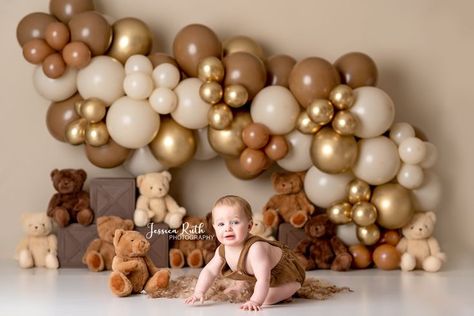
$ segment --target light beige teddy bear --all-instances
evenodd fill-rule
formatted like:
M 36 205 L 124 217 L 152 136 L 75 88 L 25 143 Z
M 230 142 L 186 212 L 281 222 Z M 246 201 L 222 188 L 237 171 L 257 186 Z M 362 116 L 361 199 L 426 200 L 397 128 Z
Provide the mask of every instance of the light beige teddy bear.
M 183 217 L 186 213 L 185 208 L 179 206 L 173 198 L 168 194 L 169 190 L 169 186 L 172 176 L 168 171 L 149 173 L 137 177 L 137 187 L 139 188 L 140 194 L 136 204 L 136 209 L 134 213 L 134 224 L 139 227 L 144 227 L 151 221 L 157 223 L 164 222 L 169 225 L 170 228 L 177 228 L 181 226 Z
M 26 213 L 22 215 L 22 225 L 27 237 L 22 240 L 17 247 L 16 252 L 15 259 L 17 259 L 21 268 L 44 267 L 52 269 L 57 269 L 59 266 L 57 255 L 57 238 L 52 232 L 53 227 L 51 218 L 45 213 Z
M 263 219 L 263 215 L 261 214 L 254 214 L 252 218 L 252 222 L 253 224 L 250 233 L 254 235 L 257 235 L 268 240 L 275 240 L 275 239 L 272 235 L 272 228 L 268 226 L 265 225 Z
M 432 212 L 416 212 L 409 223 L 402 228 L 403 237 L 397 245 L 397 248 L 402 256 L 400 266 L 403 271 L 411 271 L 415 269 L 422 269 L 429 272 L 435 272 L 439 271 L 442 265 L 446 260 L 445 254 L 441 252 L 440 247 L 436 239 L 432 236 L 436 220 L 436 215 Z

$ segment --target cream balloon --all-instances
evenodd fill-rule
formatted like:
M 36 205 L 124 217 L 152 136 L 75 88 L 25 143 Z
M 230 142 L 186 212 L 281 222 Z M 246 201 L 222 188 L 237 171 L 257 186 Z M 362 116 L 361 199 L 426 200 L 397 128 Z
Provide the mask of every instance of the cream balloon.
M 77 75 L 77 88 L 79 92 L 84 99 L 95 97 L 100 99 L 109 105 L 124 95 L 123 83 L 125 76 L 125 70 L 121 63 L 109 56 L 99 56 L 92 58 L 92 59 L 89 65 L 80 70 Z
M 412 190 L 412 199 L 415 211 L 435 211 L 439 204 L 441 199 L 442 187 L 438 175 L 432 171 L 425 170 L 423 183 L 416 189 Z
M 295 127 L 300 111 L 300 107 L 296 99 L 290 91 L 289 89 L 281 86 L 269 86 L 259 91 L 253 100 L 250 109 L 251 116 L 254 122 L 266 125 L 274 135 L 282 135 L 291 132 Z
M 347 194 L 346 191 L 346 186 L 354 177 L 351 173 L 331 174 L 326 173 L 313 166 L 307 171 L 304 182 L 304 189 L 307 196 L 310 201 L 319 207 L 326 208 L 334 203 L 345 200 Z
M 154 88 L 153 81 L 151 77 L 145 73 L 141 72 L 134 72 L 127 75 L 124 80 L 123 85 L 124 90 L 127 96 L 133 99 L 140 100 L 144 100 L 150 96 Z
M 148 145 L 135 150 L 131 156 L 126 160 L 123 166 L 130 173 L 135 177 L 144 174 L 154 172 L 161 172 L 167 168 L 155 158 L 150 149 Z
M 286 156 L 282 159 L 276 161 L 279 166 L 288 171 L 295 172 L 306 171 L 313 165 L 310 154 L 310 149 L 312 141 L 312 135 L 303 134 L 297 130 L 295 130 L 290 133 L 284 136 L 289 146 L 289 150 Z
M 156 135 L 160 126 L 160 117 L 151 107 L 147 101 L 139 100 L 135 100 L 128 97 L 123 97 L 115 101 L 110 107 L 106 119 L 107 128 L 113 140 L 120 145 L 127 148 L 140 148 L 151 142 Z
M 146 56 L 142 55 L 133 55 L 128 58 L 125 64 L 125 74 L 128 75 L 134 72 L 142 72 L 146 74 L 151 76 L 151 75 L 153 71 L 153 66 L 151 62 Z
M 401 142 L 410 137 L 415 137 L 415 131 L 413 127 L 409 124 L 404 122 L 397 122 L 399 123 L 394 123 L 390 129 L 390 139 L 396 143 L 399 146 Z
M 161 87 L 154 90 L 153 91 L 149 98 L 149 101 L 152 107 L 157 113 L 162 114 L 168 114 L 175 110 L 177 106 L 178 100 L 177 95 L 170 89 L 165 87 Z
M 353 167 L 353 171 L 356 176 L 361 179 L 372 185 L 379 185 L 387 182 L 393 179 L 398 173 L 400 166 L 400 161 L 396 145 L 389 138 L 382 136 L 366 139 L 360 140 L 358 144 L 358 157 Z
M 189 78 L 180 82 L 174 91 L 178 98 L 178 103 L 176 109 L 170 114 L 178 124 L 190 129 L 197 129 L 202 128 L 208 125 L 208 112 L 212 105 L 201 99 L 199 92 L 202 82 L 196 78 Z
M 342 225 L 338 225 L 336 229 L 336 234 L 343 242 L 346 246 L 351 246 L 356 245 L 361 243 L 358 239 L 357 234 L 357 227 L 354 223 L 350 223 L 348 224 Z
M 355 132 L 355 136 L 363 138 L 369 138 L 379 136 L 389 129 L 393 122 L 395 115 L 395 108 L 392 99 L 381 89 L 374 87 L 365 86 L 353 90 L 355 101 L 353 106 L 348 110 L 357 118 L 358 122 Z
M 402 164 L 397 176 L 397 180 L 399 184 L 408 189 L 414 189 L 418 188 L 422 184 L 424 176 L 423 170 L 420 166 L 416 165 L 406 164 Z
M 172 89 L 176 88 L 179 82 L 180 78 L 180 74 L 179 69 L 175 66 L 168 63 L 164 63 L 157 66 L 153 71 L 152 76 L 156 87 L 162 87 Z
M 420 139 L 416 137 L 409 137 L 401 142 L 398 149 L 400 157 L 402 161 L 408 164 L 417 164 L 423 161 L 426 155 L 426 148 L 425 143 Z
M 34 71 L 33 79 L 33 83 L 35 88 L 40 95 L 49 100 L 56 102 L 65 100 L 75 94 L 77 90 L 76 85 L 76 77 L 77 71 L 73 68 L 68 67 L 65 72 L 60 78 L 54 79 L 47 77 L 43 70 L 42 66 L 38 66 Z
M 438 151 L 435 145 L 429 142 L 425 142 L 426 151 L 425 158 L 421 161 L 419 165 L 423 168 L 426 169 L 433 167 L 436 163 L 438 158 Z
M 197 160 L 209 160 L 217 156 L 219 154 L 218 153 L 214 151 L 214 150 L 210 144 L 208 138 L 208 127 L 203 128 L 199 129 L 193 131 L 197 144 L 196 152 L 193 158 Z

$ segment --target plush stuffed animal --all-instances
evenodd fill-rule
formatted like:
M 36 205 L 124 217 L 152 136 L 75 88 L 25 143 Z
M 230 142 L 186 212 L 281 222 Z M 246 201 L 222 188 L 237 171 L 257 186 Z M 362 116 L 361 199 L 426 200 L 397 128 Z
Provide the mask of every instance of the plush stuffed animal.
M 57 255 L 57 238 L 52 232 L 52 222 L 46 213 L 27 213 L 22 215 L 22 225 L 27 237 L 22 240 L 17 247 L 15 257 L 18 261 L 21 268 L 45 267 L 52 269 L 57 269 L 59 265 Z
M 132 220 L 125 220 L 116 216 L 101 216 L 96 219 L 97 230 L 99 238 L 92 240 L 86 250 L 82 259 L 82 262 L 87 265 L 89 270 L 95 272 L 112 269 L 112 261 L 115 254 L 113 242 L 115 230 L 117 229 L 132 230 L 134 225 Z
M 329 219 L 328 215 L 324 214 L 320 214 L 313 217 L 305 224 L 305 231 L 307 238 L 299 242 L 295 248 L 295 252 L 301 264 L 306 270 L 319 269 L 331 269 L 337 271 L 346 271 L 350 269 L 352 261 L 352 257 L 344 244 L 336 235 L 336 226 Z
M 120 297 L 128 296 L 133 293 L 139 293 L 144 290 L 149 293 L 168 287 L 171 272 L 167 269 L 158 269 L 154 264 L 147 254 L 150 244 L 143 235 L 136 231 L 126 231 L 122 229 L 116 229 L 113 242 L 116 254 L 113 259 L 112 266 L 113 271 L 109 278 L 109 287 L 114 294 Z
M 182 220 L 186 212 L 185 208 L 179 206 L 173 198 L 168 194 L 169 190 L 169 184 L 171 180 L 171 175 L 167 170 L 160 173 L 150 173 L 138 176 L 136 180 L 140 193 L 139 197 L 136 204 L 136 209 L 134 213 L 134 221 L 136 226 L 140 227 L 144 227 L 151 221 L 156 223 L 165 222 L 170 228 L 174 229 L 180 227 L 182 223 Z
M 92 223 L 94 215 L 90 207 L 90 201 L 88 192 L 82 190 L 85 181 L 87 176 L 85 171 L 81 169 L 63 169 L 61 170 L 55 169 L 51 172 L 51 176 L 54 187 L 58 193 L 54 194 L 49 203 L 47 214 L 61 227 L 65 227 L 74 221 L 86 226 Z
M 262 210 L 263 214 L 263 220 L 266 226 L 272 227 L 272 229 L 276 229 L 280 222 L 280 217 L 286 222 L 291 223 L 295 228 L 300 228 L 304 226 L 310 215 L 314 212 L 315 208 L 308 199 L 305 194 L 303 189 L 304 179 L 304 173 L 275 173 L 272 174 L 272 183 L 275 190 L 278 194 L 274 195 L 265 205 Z
M 252 222 L 253 224 L 250 233 L 254 235 L 257 235 L 268 240 L 275 240 L 275 239 L 272 235 L 272 228 L 265 225 L 262 214 L 254 214 L 252 218 Z
M 416 269 L 422 269 L 429 272 L 435 272 L 439 271 L 442 265 L 446 260 L 446 255 L 440 251 L 440 247 L 436 239 L 432 236 L 436 220 L 436 215 L 432 212 L 416 212 L 413 216 L 409 223 L 402 228 L 402 233 L 403 237 L 397 245 L 397 248 L 402 255 L 400 266 L 403 271 L 410 271 Z

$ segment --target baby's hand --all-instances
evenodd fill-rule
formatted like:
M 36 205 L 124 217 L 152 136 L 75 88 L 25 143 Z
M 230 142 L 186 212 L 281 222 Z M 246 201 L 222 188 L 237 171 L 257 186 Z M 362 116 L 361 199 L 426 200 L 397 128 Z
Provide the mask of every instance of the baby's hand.
M 260 311 L 262 309 L 261 304 L 259 304 L 250 300 L 245 303 L 246 304 L 241 305 L 240 309 L 245 310 L 256 311 Z
M 196 293 L 191 296 L 185 299 L 184 303 L 187 304 L 194 304 L 198 299 L 202 305 L 204 301 L 204 295 L 201 293 Z

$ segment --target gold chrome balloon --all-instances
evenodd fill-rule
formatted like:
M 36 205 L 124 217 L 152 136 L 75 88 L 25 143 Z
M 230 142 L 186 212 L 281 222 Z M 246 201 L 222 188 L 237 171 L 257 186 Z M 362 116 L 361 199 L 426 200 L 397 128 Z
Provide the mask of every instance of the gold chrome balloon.
M 85 140 L 88 145 L 94 146 L 96 147 L 104 145 L 108 143 L 110 137 L 105 123 L 103 122 L 99 122 L 97 123 L 91 123 L 86 127 L 85 136 Z
M 252 38 L 245 36 L 234 36 L 224 41 L 223 46 L 223 57 L 238 52 L 246 52 L 251 54 L 257 57 L 264 62 L 265 58 L 264 53 L 262 47 L 256 42 Z
M 373 192 L 371 202 L 374 204 L 378 211 L 377 223 L 381 226 L 388 229 L 397 229 L 402 227 L 409 222 L 413 214 L 413 210 L 410 191 L 398 184 L 392 183 L 377 186 Z
M 371 224 L 371 225 L 363 227 L 357 227 L 357 238 L 364 244 L 368 246 L 373 245 L 380 239 L 380 231 L 377 225 L 373 224 Z
M 364 201 L 369 201 L 371 196 L 371 189 L 369 184 L 362 180 L 358 179 L 354 179 L 347 185 L 348 197 L 349 202 L 353 204 Z
M 346 224 L 350 222 L 351 222 L 351 212 L 352 206 L 350 203 L 346 202 L 340 202 L 342 203 L 337 203 L 330 206 L 326 211 L 329 218 L 333 223 L 338 224 Z
M 357 127 L 357 120 L 356 118 L 351 112 L 347 111 L 340 111 L 338 112 L 337 112 L 333 119 L 332 124 L 333 129 L 338 133 L 345 136 L 348 135 L 352 135 L 354 134 Z
M 82 144 L 85 140 L 85 133 L 86 127 L 88 123 L 86 122 L 88 121 L 83 118 L 82 118 L 69 123 L 66 127 L 66 139 L 70 144 L 74 145 L 78 145 Z
M 217 130 L 221 130 L 227 128 L 231 124 L 233 119 L 233 115 L 231 109 L 225 103 L 220 103 L 211 107 L 208 113 L 208 120 L 210 127 Z
M 304 134 L 313 134 L 320 130 L 322 126 L 322 125 L 316 123 L 311 120 L 308 115 L 306 111 L 302 111 L 299 115 L 297 121 L 296 126 L 299 131 Z
M 80 108 L 80 115 L 84 118 L 90 123 L 95 123 L 99 122 L 105 117 L 106 111 L 106 104 L 101 100 L 97 98 L 92 98 L 85 100 L 82 102 L 82 106 Z
M 228 105 L 232 107 L 237 108 L 243 106 L 248 100 L 249 95 L 247 90 L 244 86 L 240 85 L 230 85 L 226 87 L 225 86 L 224 95 L 224 102 Z
M 211 82 L 206 82 L 202 84 L 199 91 L 201 99 L 211 104 L 217 104 L 222 98 L 223 94 L 223 90 L 220 84 L 217 82 L 209 81 Z
M 368 226 L 376 222 L 377 216 L 377 210 L 374 205 L 369 202 L 357 202 L 352 208 L 352 219 L 354 223 L 360 226 Z
M 355 98 L 353 94 L 352 88 L 347 85 L 341 84 L 332 89 L 329 96 L 329 99 L 334 106 L 335 107 L 340 110 L 346 110 L 350 108 L 354 104 Z
M 334 115 L 334 108 L 332 104 L 328 100 L 324 99 L 317 99 L 311 103 L 306 109 L 308 115 L 312 121 L 319 124 L 324 125 L 330 122 Z
M 74 108 L 77 114 L 80 115 L 81 115 L 81 108 L 84 102 L 84 100 L 79 100 L 81 101 L 76 101 L 74 104 Z
M 225 73 L 224 65 L 220 59 L 214 56 L 204 58 L 199 64 L 198 67 L 198 78 L 205 82 L 210 81 L 220 82 L 223 80 Z
M 248 125 L 253 122 L 250 115 L 247 111 L 243 111 L 234 114 L 234 119 L 229 127 L 222 130 L 218 130 L 211 127 L 208 128 L 208 136 L 209 142 L 212 148 L 217 152 L 222 155 L 226 158 L 237 157 L 246 147 L 242 139 L 242 130 Z
M 313 138 L 310 150 L 310 153 L 313 164 L 319 169 L 324 172 L 333 174 L 347 172 L 353 165 L 357 158 L 358 148 L 356 140 L 353 136 L 342 136 L 337 133 L 330 127 L 325 127 L 315 134 Z

